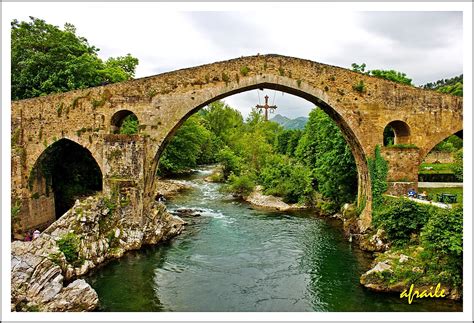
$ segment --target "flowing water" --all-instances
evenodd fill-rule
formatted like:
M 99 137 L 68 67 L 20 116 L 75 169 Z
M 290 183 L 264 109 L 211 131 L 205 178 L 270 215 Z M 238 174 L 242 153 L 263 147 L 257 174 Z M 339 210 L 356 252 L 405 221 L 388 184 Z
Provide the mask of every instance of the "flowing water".
M 359 284 L 360 274 L 367 270 L 370 263 L 368 256 L 349 243 L 343 236 L 340 223 L 317 217 L 309 212 L 300 211 L 291 213 L 273 212 L 254 208 L 219 191 L 220 184 L 208 183 L 202 179 L 210 173 L 210 169 L 202 169 L 184 180 L 193 188 L 167 202 L 168 209 L 193 208 L 201 210 L 201 217 L 183 218 L 189 223 L 182 234 L 169 242 L 127 254 L 121 259 L 112 261 L 89 276 L 87 280 L 98 293 L 102 311 L 286 311 L 461 311 L 461 303 L 428 299 L 408 305 L 406 299 L 400 300 L 398 295 L 381 294 L 368 291 Z

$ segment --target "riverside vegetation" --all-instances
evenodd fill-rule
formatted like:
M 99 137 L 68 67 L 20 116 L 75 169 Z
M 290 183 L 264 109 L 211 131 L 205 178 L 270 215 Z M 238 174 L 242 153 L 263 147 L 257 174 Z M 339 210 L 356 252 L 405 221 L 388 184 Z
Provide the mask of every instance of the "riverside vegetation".
M 303 204 L 316 209 L 323 215 L 331 215 L 338 212 L 345 203 L 354 203 L 357 190 L 357 173 L 353 157 L 336 124 L 319 107 L 312 110 L 304 130 L 288 130 L 273 122 L 265 122 L 260 114 L 253 110 L 245 122 L 239 112 L 220 101 L 216 101 L 189 118 L 178 131 L 164 152 L 159 172 L 162 176 L 186 171 L 200 164 L 217 163 L 221 164 L 221 171 L 212 176 L 213 180 L 225 183 L 225 190 L 243 196 L 251 194 L 257 187 L 261 187 L 264 193 L 282 197 L 285 202 Z M 440 282 L 450 298 L 459 299 L 462 293 L 462 219 L 463 211 L 461 203 L 449 211 L 416 203 L 406 199 L 390 198 L 383 195 L 386 189 L 387 166 L 377 147 L 374 158 L 368 160 L 371 175 L 374 206 L 373 219 L 373 228 L 358 239 L 363 249 L 377 252 L 373 265 L 383 263 L 382 270 L 371 270 L 361 277 L 361 283 L 374 290 L 400 292 L 412 283 L 418 286 L 435 286 Z M 347 230 L 351 231 L 351 224 L 355 223 L 358 211 L 354 206 L 341 213 Z

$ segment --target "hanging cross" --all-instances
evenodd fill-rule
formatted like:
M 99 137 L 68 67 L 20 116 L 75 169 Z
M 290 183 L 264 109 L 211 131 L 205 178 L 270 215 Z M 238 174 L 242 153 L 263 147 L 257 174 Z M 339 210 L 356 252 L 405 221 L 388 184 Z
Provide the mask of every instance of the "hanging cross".
M 259 109 L 265 109 L 265 121 L 268 121 L 268 111 L 270 108 L 270 112 L 272 112 L 278 107 L 274 105 L 273 106 L 269 106 L 268 103 L 268 95 L 267 95 L 263 98 L 265 98 L 265 105 L 256 105 L 256 108 Z

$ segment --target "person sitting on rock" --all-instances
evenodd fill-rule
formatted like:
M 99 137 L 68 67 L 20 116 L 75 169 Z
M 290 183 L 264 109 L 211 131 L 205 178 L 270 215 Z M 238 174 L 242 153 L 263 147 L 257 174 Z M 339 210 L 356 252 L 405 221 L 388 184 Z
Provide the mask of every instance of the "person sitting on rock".
M 33 240 L 38 238 L 40 235 L 40 231 L 36 229 L 33 233 Z
M 32 239 L 32 237 L 30 231 L 28 231 L 25 236 L 24 239 L 24 241 L 31 241 Z

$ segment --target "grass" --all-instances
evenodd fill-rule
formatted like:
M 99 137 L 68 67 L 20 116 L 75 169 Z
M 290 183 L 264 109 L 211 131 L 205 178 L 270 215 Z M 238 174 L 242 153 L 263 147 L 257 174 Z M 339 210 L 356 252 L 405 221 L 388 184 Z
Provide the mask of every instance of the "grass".
M 386 147 L 395 148 L 409 149 L 414 148 L 419 148 L 416 145 L 412 144 L 391 144 L 386 146 Z
M 419 173 L 422 174 L 454 174 L 454 163 L 422 163 L 419 168 Z
M 426 191 L 430 200 L 434 201 L 438 201 L 437 200 L 436 198 L 437 194 L 445 193 L 457 195 L 457 201 L 454 205 L 458 204 L 462 204 L 463 200 L 463 188 L 461 187 L 452 187 L 448 188 L 420 188 L 419 191 L 420 192 Z

